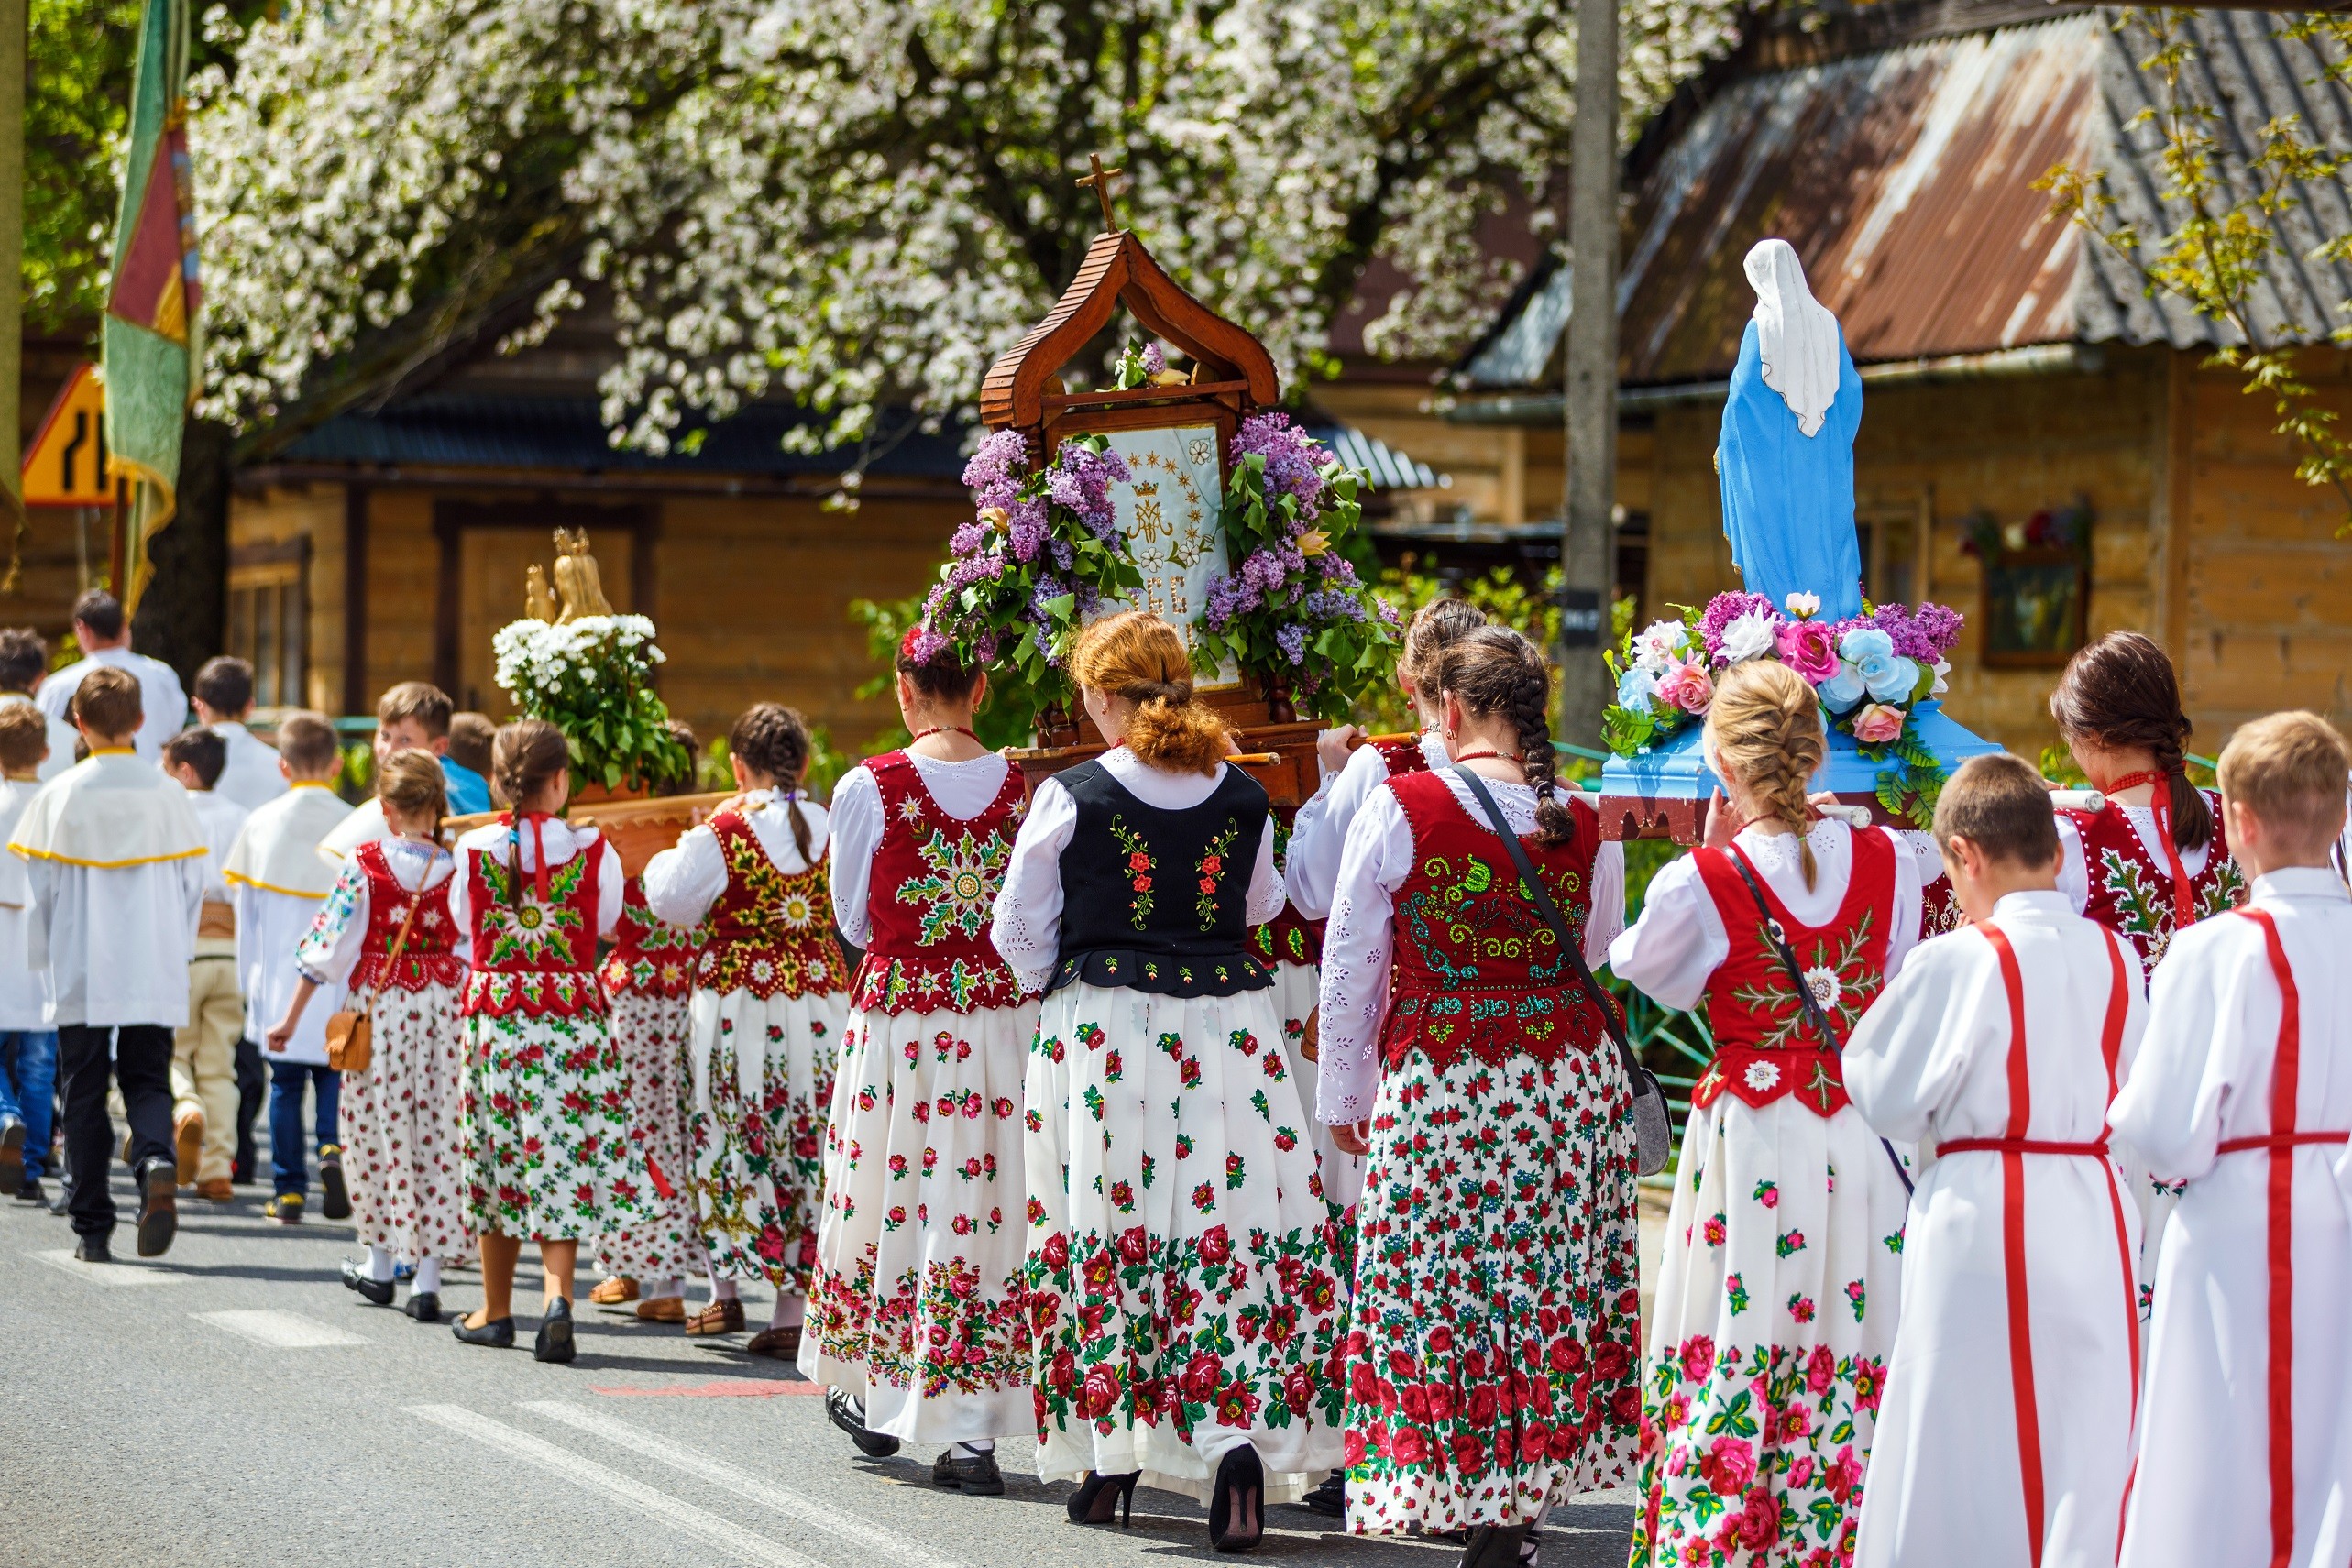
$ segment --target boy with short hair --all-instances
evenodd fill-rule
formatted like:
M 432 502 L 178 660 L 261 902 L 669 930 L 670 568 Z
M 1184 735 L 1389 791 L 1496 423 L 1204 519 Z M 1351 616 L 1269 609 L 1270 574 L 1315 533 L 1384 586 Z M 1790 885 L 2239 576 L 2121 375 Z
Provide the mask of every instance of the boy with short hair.
M 2186 1182 L 2157 1265 L 2137 1475 L 2120 1557 L 2125 1568 L 2202 1568 L 2219 1563 L 2342 1563 L 2352 1552 L 2352 1365 L 2344 1328 L 2344 1302 L 2352 1291 L 2352 1207 L 2338 1175 L 2352 1116 L 2352 901 L 2330 858 L 2346 817 L 2345 782 L 2352 759 L 2342 736 L 2317 714 L 2290 711 L 2243 725 L 2222 751 L 2218 771 L 2226 842 L 2252 885 L 2246 905 L 2178 932 L 2152 985 L 2150 1026 L 2132 1079 L 2113 1107 L 2114 1124 L 2161 1180 Z
M 379 699 L 373 750 L 378 765 L 401 750 L 424 750 L 442 761 L 445 784 L 451 778 L 447 765 L 453 703 L 439 688 L 426 682 L 412 681 L 393 685 Z M 360 844 L 390 838 L 379 802 L 370 795 L 320 846 L 320 853 L 338 874 L 343 861 Z
M 289 793 L 252 812 L 237 837 L 225 870 L 235 901 L 237 966 L 247 1006 L 247 1036 L 260 1041 L 286 1013 L 300 977 L 295 952 L 335 881 L 336 873 L 319 851 L 322 840 L 353 814 L 330 787 L 342 764 L 338 737 L 325 716 L 306 710 L 288 714 L 277 730 L 281 770 L 291 786 Z M 311 1007 L 285 1047 L 269 1053 L 273 1194 L 264 1214 L 290 1225 L 302 1218 L 307 1185 L 302 1119 L 304 1091 L 311 1092 L 324 1217 L 341 1221 L 351 1212 L 340 1157 L 338 1128 L 339 1075 L 326 1066 L 324 1024 L 331 1007 Z
M 179 1181 L 212 1202 L 230 1201 L 239 1106 L 236 1050 L 246 1020 L 238 983 L 234 907 L 223 871 L 248 812 L 218 793 L 230 749 L 223 734 L 198 727 L 175 735 L 163 748 L 164 772 L 189 792 L 189 800 L 206 839 L 204 891 L 193 958 L 189 966 L 189 1022 L 176 1032 L 171 1072 Z
M 159 1255 L 176 1234 L 176 1168 L 171 1139 L 170 1072 L 172 1031 L 186 1022 L 186 967 L 192 954 L 203 889 L 205 841 L 184 791 L 134 752 L 145 715 L 139 681 L 127 670 L 102 666 L 88 672 L 72 698 L 74 720 L 92 751 L 89 759 L 40 789 L 18 819 L 7 847 L 26 861 L 31 902 L 29 946 L 35 965 L 47 968 L 59 1037 L 71 1221 L 83 1261 L 111 1262 L 109 1241 L 116 1215 L 107 1179 L 115 1139 L 106 1104 L 110 1079 L 120 1087 L 132 1135 L 128 1157 L 142 1197 L 137 1226 L 139 1256 Z
M 39 711 L 46 729 L 48 754 L 38 769 L 38 780 L 45 783 L 74 766 L 77 731 L 66 718 L 41 711 L 35 697 L 49 672 L 49 644 L 30 628 L 0 628 L 0 708 L 22 706 Z
M 494 806 L 488 781 L 496 727 L 485 714 L 460 711 L 451 718 L 447 751 L 441 762 L 448 795 L 450 816 L 463 816 L 489 812 Z
M 2130 1475 L 2138 1361 L 2137 1215 L 2111 1148 L 2105 1116 L 2116 1085 L 2128 1074 L 2148 1016 L 2137 956 L 2113 934 L 2075 914 L 2056 883 L 2063 858 L 2046 785 L 2030 764 L 2001 753 L 1968 760 L 1941 791 L 1932 829 L 1966 927 L 1921 945 L 1864 1016 L 1841 1056 L 1848 1095 L 1874 1131 L 1893 1141 L 1937 1146 L 1937 1157 L 1918 1179 L 1903 1232 L 1905 1295 L 1863 1493 L 1853 1560 L 1859 1568 L 1991 1568 L 2112 1563 Z
M 197 672 L 191 698 L 199 722 L 225 741 L 226 759 L 217 783 L 211 787 L 225 800 L 248 812 L 284 794 L 289 787 L 280 772 L 276 750 L 251 733 L 247 724 L 253 707 L 254 676 L 251 665 L 241 658 L 225 654 L 207 661 Z
M 32 964 L 28 945 L 30 883 L 23 862 L 13 855 L 0 855 L 0 1193 L 36 1202 L 43 1200 L 40 1179 L 47 1169 L 52 1142 L 57 1045 L 44 973 Z M 38 770 L 48 749 L 46 718 L 27 702 L 0 706 L 0 841 L 8 837 L 38 787 Z

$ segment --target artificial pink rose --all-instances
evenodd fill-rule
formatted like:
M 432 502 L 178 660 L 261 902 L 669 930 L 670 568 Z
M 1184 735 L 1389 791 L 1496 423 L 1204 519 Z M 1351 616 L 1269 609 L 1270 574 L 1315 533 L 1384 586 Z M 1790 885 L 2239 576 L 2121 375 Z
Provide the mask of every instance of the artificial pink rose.
M 1808 684 L 1817 685 L 1837 673 L 1840 663 L 1834 639 L 1828 624 L 1811 620 L 1800 620 L 1780 624 L 1775 636 L 1781 660 L 1805 677 Z
M 1703 716 L 1711 705 L 1713 691 L 1712 680 L 1702 665 L 1696 663 L 1685 663 L 1674 667 L 1661 679 L 1658 689 L 1660 698 L 1694 716 Z
M 1866 744 L 1883 744 L 1893 741 L 1901 735 L 1905 722 L 1905 715 L 1901 710 L 1883 704 L 1872 703 L 1863 707 L 1854 718 L 1853 732 L 1857 740 Z

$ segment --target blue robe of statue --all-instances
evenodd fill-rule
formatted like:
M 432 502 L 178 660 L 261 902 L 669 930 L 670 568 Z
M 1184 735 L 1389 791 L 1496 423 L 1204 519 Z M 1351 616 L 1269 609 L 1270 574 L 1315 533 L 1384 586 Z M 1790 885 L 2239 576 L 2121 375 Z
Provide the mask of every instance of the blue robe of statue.
M 1819 619 L 1833 620 L 1860 614 L 1862 566 L 1853 514 L 1853 442 L 1861 417 L 1862 386 L 1841 332 L 1838 390 L 1817 434 L 1805 436 L 1786 402 L 1764 380 L 1756 324 L 1752 319 L 1746 325 L 1724 412 L 1717 457 L 1725 531 L 1746 590 L 1765 594 L 1778 609 L 1793 591 L 1820 595 Z

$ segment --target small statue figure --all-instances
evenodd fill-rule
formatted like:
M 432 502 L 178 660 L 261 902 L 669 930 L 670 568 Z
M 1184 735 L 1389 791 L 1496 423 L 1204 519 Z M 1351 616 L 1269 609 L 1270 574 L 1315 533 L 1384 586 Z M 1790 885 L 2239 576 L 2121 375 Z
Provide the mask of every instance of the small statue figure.
M 588 617 L 609 617 L 616 613 L 601 589 L 598 565 L 589 550 L 586 531 L 558 529 L 553 534 L 557 552 L 554 568 L 555 586 L 564 604 L 555 622 L 562 624 Z
M 539 565 L 533 564 L 527 567 L 525 618 L 544 622 L 553 622 L 556 618 L 558 609 L 555 598 L 547 583 L 544 572 Z

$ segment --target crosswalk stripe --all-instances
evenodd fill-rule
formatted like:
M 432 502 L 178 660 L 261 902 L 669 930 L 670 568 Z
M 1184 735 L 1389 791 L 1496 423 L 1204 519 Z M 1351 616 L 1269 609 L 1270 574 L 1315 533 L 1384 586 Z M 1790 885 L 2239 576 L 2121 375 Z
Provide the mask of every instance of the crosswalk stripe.
M 192 1317 L 264 1345 L 279 1349 L 299 1349 L 361 1345 L 372 1343 L 365 1337 L 297 1312 L 276 1310 L 244 1310 L 193 1313 Z
M 126 1288 L 165 1285 L 186 1282 L 192 1276 L 175 1269 L 150 1264 L 121 1262 L 96 1264 L 76 1259 L 71 1249 L 33 1250 L 27 1255 L 86 1282 L 114 1288 Z
M 580 1486 L 632 1507 L 748 1561 L 778 1568 L 824 1568 L 820 1563 L 777 1542 L 625 1475 L 461 1406 L 439 1404 L 406 1408 L 408 1414 L 502 1451 Z
M 524 1401 L 520 1408 L 610 1442 L 856 1544 L 870 1552 L 911 1568 L 966 1568 L 962 1563 L 908 1544 L 901 1536 L 861 1518 L 775 1486 L 714 1457 L 599 1411 L 561 1401 Z

